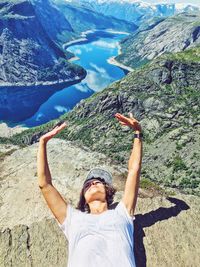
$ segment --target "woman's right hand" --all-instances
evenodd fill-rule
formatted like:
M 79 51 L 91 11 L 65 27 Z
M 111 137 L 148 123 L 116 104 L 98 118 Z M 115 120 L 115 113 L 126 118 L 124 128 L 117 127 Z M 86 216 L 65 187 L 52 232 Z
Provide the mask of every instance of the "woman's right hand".
M 61 123 L 63 124 L 58 123 L 58 125 L 57 125 L 53 128 L 54 129 L 48 132 L 42 136 L 40 137 L 40 141 L 42 141 L 47 142 L 61 131 L 67 126 L 66 122 Z

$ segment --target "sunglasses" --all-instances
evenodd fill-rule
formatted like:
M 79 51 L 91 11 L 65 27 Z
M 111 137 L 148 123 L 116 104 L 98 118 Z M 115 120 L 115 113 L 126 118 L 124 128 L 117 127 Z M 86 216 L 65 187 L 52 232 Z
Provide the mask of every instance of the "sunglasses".
M 89 189 L 92 184 L 96 184 L 100 183 L 104 185 L 105 185 L 105 182 L 98 180 L 93 179 L 93 180 L 86 182 L 84 186 L 83 187 L 83 191 L 84 193 Z

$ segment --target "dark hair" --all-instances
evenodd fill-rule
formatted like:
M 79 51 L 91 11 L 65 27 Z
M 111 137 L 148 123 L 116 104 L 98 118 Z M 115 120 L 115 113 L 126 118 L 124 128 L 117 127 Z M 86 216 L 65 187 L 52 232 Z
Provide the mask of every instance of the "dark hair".
M 115 194 L 117 190 L 111 185 L 105 182 L 104 182 L 106 193 L 106 199 L 108 206 L 108 207 L 113 203 L 113 199 Z M 90 213 L 89 205 L 86 202 L 84 195 L 84 187 L 83 187 L 80 193 L 80 196 L 79 201 L 77 205 L 76 209 L 81 210 L 79 211 Z

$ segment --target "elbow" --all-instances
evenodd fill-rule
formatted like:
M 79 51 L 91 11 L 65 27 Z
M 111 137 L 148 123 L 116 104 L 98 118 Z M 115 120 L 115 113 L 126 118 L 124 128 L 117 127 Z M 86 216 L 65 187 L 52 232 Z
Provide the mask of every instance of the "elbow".
M 42 189 L 48 186 L 48 185 L 52 185 L 52 181 L 49 179 L 48 178 L 46 175 L 40 173 L 39 175 L 38 173 L 38 185 L 40 189 Z
M 48 183 L 42 183 L 44 184 L 40 183 L 38 185 L 41 190 L 45 190 L 49 188 L 49 186 L 52 186 L 52 184 Z

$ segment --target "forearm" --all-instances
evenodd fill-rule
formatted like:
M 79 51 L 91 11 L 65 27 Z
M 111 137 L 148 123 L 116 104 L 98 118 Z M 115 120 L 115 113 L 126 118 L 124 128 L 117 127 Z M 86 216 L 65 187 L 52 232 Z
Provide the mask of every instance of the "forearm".
M 44 185 L 52 184 L 52 181 L 50 172 L 48 164 L 47 155 L 47 142 L 46 142 L 41 139 L 40 139 L 38 152 L 37 159 L 37 167 L 38 183 L 40 187 L 40 188 L 46 186 Z
M 142 139 L 140 138 L 134 138 L 133 149 L 132 149 L 128 165 L 128 169 L 129 171 L 134 170 L 132 171 L 140 172 L 142 160 Z M 134 133 L 138 133 L 141 131 L 137 131 Z

